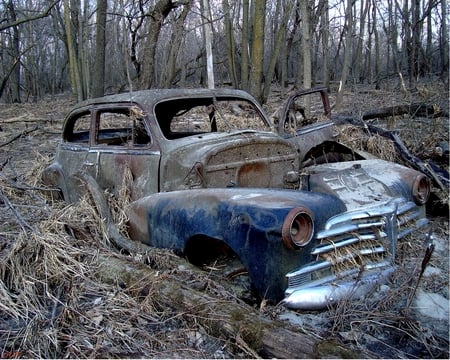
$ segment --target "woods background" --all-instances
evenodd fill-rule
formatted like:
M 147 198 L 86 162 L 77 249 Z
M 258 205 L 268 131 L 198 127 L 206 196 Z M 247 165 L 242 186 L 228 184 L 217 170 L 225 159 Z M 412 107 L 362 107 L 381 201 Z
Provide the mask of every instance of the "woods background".
M 264 104 L 274 82 L 283 89 L 291 86 L 307 88 L 316 84 L 333 85 L 337 93 L 336 108 L 340 103 L 345 84 L 368 83 L 379 89 L 385 80 L 397 80 L 401 90 L 415 89 L 418 79 L 425 77 L 444 82 L 448 88 L 449 51 L 448 42 L 448 0 L 233 0 L 1 0 L 0 7 L 0 98 L 2 102 L 36 101 L 46 95 L 70 92 L 79 100 L 114 92 L 153 88 L 207 86 L 207 54 L 210 47 L 214 78 L 212 86 L 230 86 L 247 90 Z

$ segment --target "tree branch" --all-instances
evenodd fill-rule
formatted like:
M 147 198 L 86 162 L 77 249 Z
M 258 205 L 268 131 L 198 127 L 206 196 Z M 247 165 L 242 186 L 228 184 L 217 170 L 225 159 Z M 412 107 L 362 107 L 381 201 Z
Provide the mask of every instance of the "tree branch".
M 13 22 L 4 24 L 5 25 L 0 25 L 0 31 L 23 24 L 24 23 L 36 20 L 42 18 L 47 17 L 54 6 L 59 3 L 60 0 L 55 0 L 54 2 L 49 5 L 46 9 L 37 15 L 20 19 Z

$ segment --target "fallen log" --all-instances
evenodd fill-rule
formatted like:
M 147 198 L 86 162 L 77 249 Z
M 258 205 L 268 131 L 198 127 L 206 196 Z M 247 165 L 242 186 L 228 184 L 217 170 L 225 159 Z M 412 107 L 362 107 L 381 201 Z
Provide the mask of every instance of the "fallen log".
M 384 118 L 394 116 L 405 115 L 407 114 L 413 117 L 426 117 L 430 118 L 443 117 L 447 117 L 450 115 L 446 112 L 441 110 L 433 105 L 429 105 L 421 103 L 413 103 L 409 105 L 400 105 L 388 107 L 372 110 L 365 112 L 362 116 L 362 120 L 368 120 L 378 118 Z
M 283 322 L 266 318 L 247 304 L 231 300 L 217 298 L 205 292 L 196 290 L 173 275 L 152 269 L 146 265 L 121 256 L 107 256 L 100 254 L 98 260 L 98 269 L 97 276 L 101 282 L 112 284 L 120 284 L 124 291 L 130 290 L 137 296 L 149 293 L 148 287 L 152 288 L 150 294 L 153 301 L 163 307 L 171 308 L 191 316 L 212 335 L 227 340 L 242 341 L 259 356 L 281 358 L 370 358 L 374 356 L 366 352 L 356 351 L 346 348 L 333 340 L 325 339 L 315 334 L 309 333 L 300 328 L 295 328 Z M 180 269 L 186 263 L 183 259 L 179 258 Z

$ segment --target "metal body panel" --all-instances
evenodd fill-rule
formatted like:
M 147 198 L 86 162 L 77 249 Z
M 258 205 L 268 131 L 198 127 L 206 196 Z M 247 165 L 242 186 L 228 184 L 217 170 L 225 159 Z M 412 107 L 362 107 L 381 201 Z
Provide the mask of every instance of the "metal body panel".
M 206 135 L 198 142 L 190 141 L 184 142 L 161 158 L 161 177 L 166 179 L 161 185 L 161 191 L 168 191 L 197 188 L 250 187 L 275 188 L 285 188 L 285 178 L 288 171 L 299 171 L 299 162 L 296 150 L 293 146 L 273 133 L 241 132 L 227 134 L 215 135 L 216 134 Z

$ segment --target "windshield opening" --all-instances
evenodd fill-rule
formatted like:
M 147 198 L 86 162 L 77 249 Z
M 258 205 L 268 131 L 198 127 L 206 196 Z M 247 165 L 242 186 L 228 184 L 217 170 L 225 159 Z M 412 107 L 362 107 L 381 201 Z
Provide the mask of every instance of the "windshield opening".
M 162 102 L 156 105 L 155 112 L 158 123 L 164 135 L 168 139 L 175 139 L 199 134 L 219 132 L 230 132 L 242 130 L 272 131 L 270 125 L 265 122 L 265 120 L 251 102 L 242 99 L 228 98 L 210 98 L 186 99 L 176 99 Z

